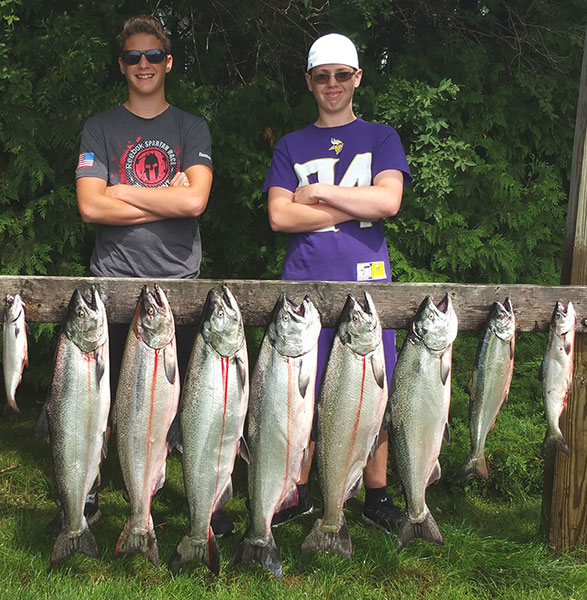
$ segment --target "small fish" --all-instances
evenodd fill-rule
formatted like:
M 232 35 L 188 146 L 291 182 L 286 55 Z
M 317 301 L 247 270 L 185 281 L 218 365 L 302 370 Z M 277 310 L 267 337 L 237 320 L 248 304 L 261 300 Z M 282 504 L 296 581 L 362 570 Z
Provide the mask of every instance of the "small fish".
M 329 550 L 351 559 L 352 555 L 352 543 L 343 512 L 343 504 L 360 490 L 364 468 L 370 455 L 374 453 L 378 443 L 378 436 L 387 402 L 387 387 L 381 325 L 371 296 L 364 292 L 364 308 L 352 295 L 348 296 L 340 318 L 326 365 L 317 408 L 316 431 L 316 444 L 318 472 L 323 501 L 323 516 L 319 518 L 301 546 L 302 553 L 320 550 Z
M 449 295 L 445 296 L 437 307 L 429 296 L 421 304 L 400 351 L 390 387 L 391 435 L 395 452 L 398 471 L 406 500 L 406 515 L 399 526 L 397 552 L 416 539 L 421 539 L 443 545 L 443 538 L 435 521 L 426 504 L 425 495 L 428 486 L 440 478 L 441 470 L 438 459 L 443 439 L 449 442 L 448 421 L 450 400 L 452 344 L 457 335 L 458 323 Z
M 548 428 L 543 447 L 545 451 L 550 447 L 557 448 L 569 456 L 570 451 L 559 426 L 559 419 L 567 404 L 567 399 L 572 387 L 576 316 L 572 302 L 569 302 L 567 306 L 559 300 L 555 306 L 550 323 L 548 340 L 546 349 L 539 373 L 539 378 L 542 382 L 544 409 Z
M 515 316 L 510 299 L 506 298 L 503 305 L 498 302 L 494 303 L 488 317 L 483 336 L 479 343 L 472 376 L 467 387 L 470 395 L 469 420 L 471 445 L 471 452 L 458 476 L 462 481 L 476 474 L 487 481 L 488 475 L 484 450 L 487 435 L 493 428 L 499 411 L 508 395 L 514 367 L 515 327 L 516 327 Z
M 244 563 L 259 563 L 280 580 L 282 572 L 281 558 L 270 528 L 273 514 L 297 502 L 297 484 L 300 478 L 302 464 L 308 455 L 314 408 L 314 394 L 317 365 L 317 341 L 321 329 L 319 313 L 307 296 L 299 306 L 282 294 L 276 304 L 263 340 L 251 380 L 249 408 L 248 443 L 250 458 L 248 473 L 248 485 L 250 505 L 250 525 L 234 552 L 232 566 Z
M 183 474 L 190 515 L 190 530 L 179 542 L 168 564 L 169 568 L 173 569 L 186 562 L 198 560 L 207 565 L 216 575 L 220 570 L 220 556 L 211 525 L 212 514 L 232 497 L 231 477 L 237 453 L 243 444 L 243 430 L 248 404 L 249 382 L 247 348 L 242 318 L 237 302 L 228 287 L 224 286 L 209 291 L 200 327 L 193 347 L 181 396 L 179 415 L 180 419 Z
M 130 504 L 130 515 L 124 526 L 115 548 L 115 557 L 133 553 L 143 553 L 156 567 L 159 562 L 158 546 L 150 511 L 152 497 L 164 485 L 166 460 L 170 447 L 168 433 L 177 412 L 180 390 L 174 320 L 170 306 L 162 289 L 155 283 L 153 292 L 145 285 L 142 289 L 130 327 L 124 351 L 113 414 L 113 422 L 116 432 L 119 460 L 123 478 Z
M 36 434 L 50 441 L 56 482 L 64 517 L 64 528 L 55 543 L 50 560 L 51 569 L 72 553 L 79 552 L 95 558 L 99 556 L 97 544 L 84 515 L 86 496 L 98 487 L 101 458 L 106 455 L 106 433 L 110 402 L 109 357 L 107 319 L 105 309 L 97 289 L 92 288 L 89 301 L 78 289 L 74 292 L 68 307 L 58 341 L 49 396 L 37 425 Z
M 15 398 L 16 391 L 21 381 L 24 368 L 28 366 L 28 357 L 27 334 L 25 319 L 25 311 L 26 307 L 19 294 L 12 295 L 8 294 L 6 298 L 3 334 L 3 371 L 7 403 L 16 413 L 20 412 L 17 406 Z

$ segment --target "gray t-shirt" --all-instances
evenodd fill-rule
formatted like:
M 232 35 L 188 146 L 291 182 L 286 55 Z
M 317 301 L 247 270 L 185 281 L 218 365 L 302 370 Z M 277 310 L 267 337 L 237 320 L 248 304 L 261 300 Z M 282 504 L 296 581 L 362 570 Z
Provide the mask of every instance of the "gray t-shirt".
M 212 168 L 210 133 L 206 121 L 170 105 L 163 113 L 151 119 L 140 118 L 121 105 L 87 119 L 82 133 L 76 177 L 97 177 L 105 180 L 108 185 L 123 184 L 150 187 L 167 187 L 177 171 L 184 171 L 193 165 L 202 164 Z M 112 277 L 154 277 L 193 278 L 198 276 L 201 262 L 201 244 L 197 218 L 164 219 L 153 223 L 125 226 L 98 225 L 95 245 L 90 264 L 90 270 L 95 276 Z

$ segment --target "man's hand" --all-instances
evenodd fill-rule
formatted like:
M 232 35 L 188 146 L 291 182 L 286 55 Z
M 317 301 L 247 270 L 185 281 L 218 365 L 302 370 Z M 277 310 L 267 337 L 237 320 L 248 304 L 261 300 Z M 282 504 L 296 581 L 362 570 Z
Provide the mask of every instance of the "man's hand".
M 186 174 L 183 172 L 177 172 L 174 176 L 170 182 L 170 187 L 185 186 L 189 186 L 190 184 Z
M 292 201 L 295 203 L 310 205 L 320 202 L 323 184 L 319 183 L 315 183 L 296 188 L 294 192 Z

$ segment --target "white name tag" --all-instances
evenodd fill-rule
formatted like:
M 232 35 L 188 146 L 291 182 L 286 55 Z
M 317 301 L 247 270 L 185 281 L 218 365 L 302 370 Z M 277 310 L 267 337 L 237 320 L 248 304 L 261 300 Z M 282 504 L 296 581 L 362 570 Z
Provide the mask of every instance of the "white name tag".
M 385 267 L 385 263 L 382 261 L 375 262 L 357 263 L 357 281 L 379 280 L 386 278 Z

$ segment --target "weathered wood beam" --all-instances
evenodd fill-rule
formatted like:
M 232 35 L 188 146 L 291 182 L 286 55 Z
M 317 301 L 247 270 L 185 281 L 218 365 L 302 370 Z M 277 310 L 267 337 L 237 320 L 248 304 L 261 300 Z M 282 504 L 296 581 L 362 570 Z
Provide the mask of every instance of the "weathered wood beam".
M 352 282 L 299 282 L 267 280 L 232 280 L 226 281 L 237 299 L 247 326 L 265 326 L 280 292 L 285 292 L 298 302 L 308 293 L 321 313 L 323 326 L 334 326 L 349 292 L 359 296 L 366 289 L 372 295 L 384 327 L 406 329 L 410 324 L 422 300 L 430 294 L 437 303 L 446 292 L 451 296 L 459 321 L 460 331 L 481 329 L 494 301 L 503 302 L 508 295 L 515 308 L 518 331 L 547 331 L 556 300 L 572 301 L 579 317 L 579 331 L 587 331 L 587 286 L 483 285 L 440 283 L 370 283 L 365 285 Z M 9 293 L 20 293 L 27 306 L 27 321 L 32 322 L 61 322 L 72 292 L 77 288 L 84 291 L 96 284 L 105 302 L 110 322 L 123 323 L 130 321 L 142 286 L 158 282 L 167 294 L 178 323 L 197 323 L 209 289 L 223 282 L 216 280 L 179 280 L 173 279 L 151 280 L 142 279 L 0 276 L 0 298 Z

